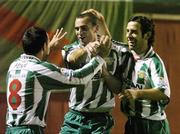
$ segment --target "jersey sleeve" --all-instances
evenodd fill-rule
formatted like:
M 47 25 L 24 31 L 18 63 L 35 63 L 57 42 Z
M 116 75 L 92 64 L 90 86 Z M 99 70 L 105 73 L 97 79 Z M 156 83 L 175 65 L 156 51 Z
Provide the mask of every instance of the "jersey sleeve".
M 37 72 L 39 73 L 36 74 L 39 81 L 46 89 L 60 89 L 73 87 L 79 85 L 87 84 L 99 70 L 101 70 L 102 67 L 105 62 L 101 57 L 98 56 L 91 59 L 90 62 L 83 66 L 82 68 L 74 70 L 65 68 L 59 68 L 50 64 L 46 63 L 43 64 L 42 69 Z
M 170 87 L 169 82 L 165 68 L 164 64 L 163 63 L 160 59 L 155 58 L 154 60 L 153 58 L 153 61 L 150 67 L 151 69 L 151 73 L 150 78 L 151 76 L 152 83 L 151 83 L 154 89 L 155 88 L 160 89 L 166 96 L 170 97 Z
M 74 43 L 64 46 L 62 50 L 63 61 L 65 65 L 67 68 L 76 69 L 82 67 L 82 65 L 80 66 L 78 65 L 83 63 L 82 62 L 83 59 L 87 59 L 84 56 L 84 51 L 81 49 L 80 48 L 84 47 L 78 44 L 80 43 L 77 41 L 74 42 Z M 73 56 L 73 61 L 72 59 Z M 77 51 L 78 50 L 80 51 Z

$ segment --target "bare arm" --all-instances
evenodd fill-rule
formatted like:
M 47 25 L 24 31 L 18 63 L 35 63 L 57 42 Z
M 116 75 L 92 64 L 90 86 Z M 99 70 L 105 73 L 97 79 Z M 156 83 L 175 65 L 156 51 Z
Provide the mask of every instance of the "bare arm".
M 73 64 L 78 63 L 84 58 L 87 57 L 88 53 L 86 49 L 84 48 L 77 48 L 79 49 L 74 49 L 69 55 L 68 53 L 67 60 L 68 62 Z
M 158 100 L 156 101 L 161 100 L 169 99 L 168 98 L 163 92 L 158 89 L 126 89 L 123 94 L 125 98 L 126 97 L 129 99 L 141 99 L 154 100 Z
M 78 62 L 83 60 L 84 59 L 89 55 L 91 57 L 98 55 L 102 57 L 107 57 L 109 54 L 111 50 L 111 44 L 112 44 L 110 39 L 107 35 L 105 36 L 101 36 L 99 41 L 96 41 L 88 43 L 85 47 L 78 48 L 73 50 L 69 55 L 68 53 L 67 60 L 68 62 L 73 63 L 78 63 Z

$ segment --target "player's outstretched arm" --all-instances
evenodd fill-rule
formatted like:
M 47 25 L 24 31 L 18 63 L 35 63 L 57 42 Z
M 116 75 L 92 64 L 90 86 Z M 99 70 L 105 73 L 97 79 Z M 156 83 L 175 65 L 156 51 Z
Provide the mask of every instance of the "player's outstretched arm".
M 65 68 L 60 68 L 47 62 L 43 62 L 42 64 L 38 64 L 35 69 L 37 69 L 32 71 L 38 72 L 36 77 L 43 87 L 46 87 L 46 89 L 59 89 L 61 90 L 67 88 L 74 87 L 74 86 L 87 84 L 94 76 L 99 71 L 102 69 L 103 64 L 105 64 L 105 62 L 100 56 L 96 56 L 90 60 L 91 61 L 82 67 L 82 68 L 74 70 Z

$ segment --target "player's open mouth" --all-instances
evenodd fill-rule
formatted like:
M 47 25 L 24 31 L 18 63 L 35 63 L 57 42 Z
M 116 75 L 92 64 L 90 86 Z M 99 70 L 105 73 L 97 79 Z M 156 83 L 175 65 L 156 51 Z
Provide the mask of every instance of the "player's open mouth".
M 82 43 L 83 42 L 85 41 L 85 37 L 79 37 L 79 39 Z
M 80 40 L 84 40 L 86 38 L 84 37 L 79 37 Z

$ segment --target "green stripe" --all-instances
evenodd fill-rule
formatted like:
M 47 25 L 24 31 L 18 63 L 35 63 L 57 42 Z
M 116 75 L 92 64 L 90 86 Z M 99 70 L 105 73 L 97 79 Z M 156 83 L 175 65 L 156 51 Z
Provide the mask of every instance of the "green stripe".
M 48 91 L 43 89 L 42 93 L 42 97 L 40 101 L 37 106 L 35 113 L 35 116 L 38 116 L 40 120 L 43 120 L 45 105 L 46 107 L 46 101 L 50 101 L 46 99 L 47 95 L 47 93 Z
M 163 77 L 164 77 L 163 67 L 162 63 L 161 63 L 159 58 L 157 56 L 156 54 L 156 56 L 152 58 L 153 62 L 155 66 L 156 72 L 158 75 L 158 76 Z
M 140 69 L 140 71 L 143 70 L 141 71 L 147 72 L 148 68 L 148 66 L 144 63 Z
M 41 65 L 47 68 L 52 71 L 55 71 L 60 72 L 60 68 L 50 63 L 46 62 L 40 62 L 40 66 Z
M 60 68 L 57 66 L 48 62 L 35 60 L 30 60 L 30 62 L 32 62 L 38 65 L 40 65 L 52 71 L 55 71 L 60 72 Z
M 92 64 L 87 64 L 82 68 L 74 71 L 73 74 L 74 77 L 82 78 L 89 75 L 89 74 L 94 73 L 94 69 L 98 67 L 99 64 L 100 63 L 95 60 L 97 59 L 94 59 L 90 61 L 91 63 Z
M 83 85 L 79 85 L 81 86 L 77 86 L 76 90 L 75 88 L 76 92 L 74 95 L 76 95 L 76 100 L 75 107 L 79 105 L 82 101 L 84 97 L 84 90 L 85 86 Z M 74 89 L 73 88 L 73 90 L 74 90 Z M 73 103 L 74 103 L 74 102 L 73 101 Z
M 89 104 L 85 107 L 88 108 L 89 108 L 90 104 L 89 102 L 92 102 L 90 101 L 95 100 L 96 96 L 97 93 L 100 85 L 100 81 L 99 80 L 97 81 L 92 81 L 92 94 L 90 98 L 88 99 L 86 103 L 87 103 Z
M 32 101 L 34 100 L 34 73 L 29 71 L 26 78 L 25 93 L 25 109 L 28 111 L 33 108 L 32 102 L 33 103 Z
M 69 88 L 76 86 L 77 85 L 74 85 L 66 84 L 57 80 L 51 78 L 47 76 L 40 74 L 37 72 L 36 71 L 36 75 L 38 80 L 43 88 L 44 89 L 51 90 L 52 89 L 65 90 L 66 87 L 66 89 Z
M 22 124 L 26 118 L 26 114 L 25 114 L 19 119 L 19 123 L 17 124 Z

